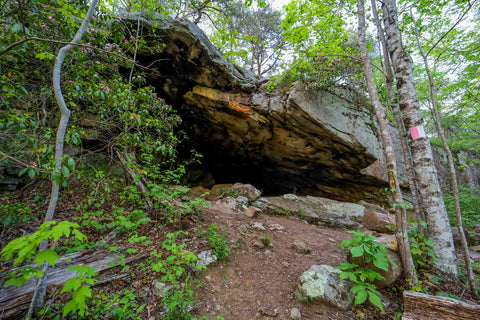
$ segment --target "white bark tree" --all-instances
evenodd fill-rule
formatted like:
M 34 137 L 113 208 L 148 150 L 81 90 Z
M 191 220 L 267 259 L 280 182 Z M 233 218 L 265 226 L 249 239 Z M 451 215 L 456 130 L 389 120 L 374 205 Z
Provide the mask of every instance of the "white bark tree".
M 53 70 L 53 76 L 52 78 L 54 94 L 61 113 L 61 117 L 57 131 L 55 147 L 55 170 L 59 172 L 61 171 L 63 155 L 64 155 L 64 145 L 65 137 L 71 112 L 66 105 L 61 89 L 61 69 L 65 58 L 68 52 L 74 48 L 80 41 L 94 13 L 98 0 L 93 0 L 81 25 L 70 44 L 63 46 L 59 51 L 56 58 Z M 42 266 L 43 275 L 38 281 L 36 289 L 32 298 L 27 317 L 28 318 L 38 313 L 43 307 L 46 294 L 46 280 L 48 265 L 45 261 Z M 60 187 L 56 180 L 52 180 L 52 185 L 49 204 L 44 222 L 52 221 L 58 200 L 59 192 Z M 47 249 L 48 244 L 45 241 L 40 244 L 40 250 L 42 251 Z
M 443 272 L 447 278 L 458 279 L 456 260 L 454 249 L 453 237 L 435 168 L 430 144 L 428 138 L 422 132 L 424 124 L 413 75 L 413 62 L 403 46 L 401 34 L 398 23 L 398 18 L 395 0 L 384 0 L 382 4 L 383 18 L 389 52 L 395 73 L 399 99 L 399 103 L 405 125 L 413 135 L 409 142 L 411 150 L 415 173 L 423 208 L 425 213 L 429 238 L 436 244 L 434 249 L 440 261 L 435 265 L 439 271 Z
M 399 107 L 398 102 L 397 93 L 394 88 L 394 77 L 386 43 L 384 32 L 381 26 L 381 22 L 379 18 L 375 0 L 371 0 L 371 4 L 373 16 L 374 17 L 377 29 L 377 33 L 381 44 L 384 61 L 385 79 L 385 86 L 387 90 L 391 109 L 394 115 L 395 121 L 400 137 L 402 151 L 412 198 L 412 203 L 414 207 L 416 219 L 426 220 L 425 219 L 420 202 L 413 166 L 410 149 L 407 143 L 408 137 Z
M 392 141 L 386 114 L 379 98 L 373 76 L 373 72 L 368 55 L 366 40 L 365 23 L 365 15 L 364 0 L 357 0 L 358 29 L 359 47 L 361 55 L 361 60 L 364 68 L 368 91 L 370 96 L 379 126 L 384 154 L 386 159 L 389 183 L 393 198 L 396 217 L 396 234 L 406 278 L 410 280 L 410 285 L 416 285 L 418 282 L 411 254 L 407 232 L 407 226 L 406 211 L 404 206 L 402 206 L 403 198 L 397 176 L 397 168 Z
M 455 165 L 452 153 L 446 139 L 441 123 L 441 115 L 437 103 L 437 92 L 435 88 L 435 81 L 434 81 L 428 60 L 428 55 L 423 49 L 420 40 L 418 28 L 415 18 L 411 10 L 410 12 L 413 23 L 417 45 L 423 59 L 426 73 L 428 78 L 429 86 L 430 101 L 434 117 L 435 127 L 444 149 L 447 155 L 447 159 L 450 178 L 450 183 L 452 194 L 453 194 L 457 226 L 460 237 L 461 246 L 465 256 L 465 266 L 467 270 L 468 281 L 472 291 L 478 298 L 478 294 L 475 288 L 476 284 L 473 271 L 467 242 L 464 230 L 460 205 L 457 178 Z M 462 20 L 460 18 L 455 25 L 459 23 Z M 471 5 L 464 14 L 465 15 L 471 7 Z

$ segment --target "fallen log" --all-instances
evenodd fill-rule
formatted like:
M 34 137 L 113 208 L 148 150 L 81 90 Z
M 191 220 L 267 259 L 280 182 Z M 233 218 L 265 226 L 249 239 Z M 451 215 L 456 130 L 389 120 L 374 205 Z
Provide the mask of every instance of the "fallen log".
M 121 253 L 111 251 L 102 249 L 90 249 L 65 255 L 56 263 L 55 267 L 50 267 L 47 271 L 47 289 L 59 288 L 68 280 L 76 276 L 76 273 L 67 271 L 70 267 L 76 265 L 86 265 L 95 269 L 99 275 L 96 277 L 101 284 L 109 281 L 108 276 L 106 276 L 109 270 L 116 267 Z M 3 283 L 0 292 L 0 319 L 16 318 L 28 308 L 31 299 L 37 282 L 37 278 L 32 278 L 29 282 L 19 287 L 12 285 L 5 288 Z M 123 263 L 129 263 L 144 258 L 147 254 L 140 254 L 123 258 Z M 0 278 L 4 277 L 9 270 L 0 274 Z M 117 274 L 114 278 L 119 276 Z
M 409 291 L 404 291 L 403 297 L 404 299 L 404 312 L 402 318 L 402 320 L 473 320 L 478 320 L 480 317 L 480 305 L 476 304 L 473 304 L 450 298 L 439 296 L 434 296 L 422 293 Z

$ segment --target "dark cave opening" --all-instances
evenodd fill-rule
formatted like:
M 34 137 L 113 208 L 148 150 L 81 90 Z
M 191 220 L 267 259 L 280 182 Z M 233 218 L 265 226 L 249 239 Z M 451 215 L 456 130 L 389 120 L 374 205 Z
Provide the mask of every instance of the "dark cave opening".
M 163 52 L 138 52 L 137 59 L 140 64 L 150 66 L 146 76 L 147 84 L 155 87 L 158 95 L 173 107 L 183 120 L 181 129 L 189 138 L 180 145 L 180 155 L 185 160 L 191 159 L 191 149 L 203 155 L 199 163 L 191 163 L 182 182 L 190 186 L 203 186 L 209 188 L 215 184 L 244 183 L 252 184 L 266 195 L 276 195 L 288 193 L 305 194 L 330 197 L 342 200 L 357 201 L 363 199 L 366 193 L 374 193 L 378 188 L 378 181 L 371 181 L 362 176 L 361 169 L 375 160 L 358 147 L 352 148 L 350 143 L 345 143 L 333 136 L 319 127 L 304 132 L 302 126 L 312 126 L 307 115 L 297 114 L 294 122 L 286 124 L 284 116 L 272 121 L 267 107 L 260 113 L 256 111 L 257 118 L 249 117 L 245 110 L 253 110 L 252 96 L 260 91 L 260 79 L 254 79 L 225 60 L 219 51 L 193 26 L 179 22 L 167 21 L 164 25 L 160 24 L 156 30 L 165 46 Z M 146 41 L 154 47 L 159 39 L 146 37 Z M 296 125 L 298 130 L 289 135 L 287 131 Z M 310 139 L 311 132 L 316 132 L 318 136 Z M 282 93 L 278 93 L 278 99 L 282 99 Z M 274 134 L 273 121 L 277 127 Z

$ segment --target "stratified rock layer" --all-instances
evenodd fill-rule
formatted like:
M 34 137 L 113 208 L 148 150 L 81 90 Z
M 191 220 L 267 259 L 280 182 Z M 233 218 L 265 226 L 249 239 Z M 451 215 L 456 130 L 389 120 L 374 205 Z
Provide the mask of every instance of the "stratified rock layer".
M 204 155 L 202 162 L 206 165 L 197 172 L 191 171 L 190 178 L 205 186 L 215 183 L 238 182 L 251 183 L 269 194 L 292 192 L 306 193 L 330 197 L 341 200 L 353 201 L 379 199 L 378 191 L 384 185 L 384 169 L 376 127 L 371 113 L 367 108 L 354 104 L 326 91 L 307 91 L 297 83 L 286 91 L 264 92 L 251 74 L 240 70 L 224 59 L 219 50 L 212 45 L 200 29 L 192 23 L 159 17 L 155 20 L 139 19 L 147 29 L 143 33 L 150 48 L 158 48 L 162 42 L 166 45 L 162 51 L 148 50 L 140 51 L 137 57 L 143 65 L 153 65 L 148 81 L 179 110 L 193 146 Z M 134 15 L 126 19 L 135 24 L 139 18 Z

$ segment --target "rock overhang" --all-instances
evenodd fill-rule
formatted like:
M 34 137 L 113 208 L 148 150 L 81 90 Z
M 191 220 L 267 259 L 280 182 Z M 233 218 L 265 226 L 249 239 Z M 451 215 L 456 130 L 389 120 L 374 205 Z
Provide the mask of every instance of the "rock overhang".
M 213 46 L 203 32 L 191 22 L 159 17 L 154 21 L 140 18 L 149 33 L 154 33 L 156 37 L 145 37 L 151 47 L 158 46 L 159 38 L 165 47 L 161 52 L 140 51 L 136 58 L 144 65 L 154 64 L 146 80 L 178 110 L 184 121 L 184 129 L 190 137 L 191 145 L 203 154 L 204 172 L 210 172 L 214 179 L 203 179 L 203 183 L 222 182 L 241 182 L 254 184 L 268 193 L 300 192 L 332 197 L 341 200 L 356 201 L 364 199 L 377 200 L 383 197 L 378 194 L 381 187 L 386 186 L 382 170 L 368 170 L 372 164 L 382 166 L 381 147 L 371 112 L 326 91 L 306 91 L 298 83 L 285 92 L 263 92 L 254 76 L 235 67 Z M 134 15 L 126 19 L 133 23 L 139 21 L 138 16 Z

